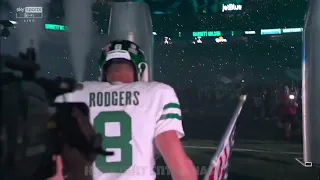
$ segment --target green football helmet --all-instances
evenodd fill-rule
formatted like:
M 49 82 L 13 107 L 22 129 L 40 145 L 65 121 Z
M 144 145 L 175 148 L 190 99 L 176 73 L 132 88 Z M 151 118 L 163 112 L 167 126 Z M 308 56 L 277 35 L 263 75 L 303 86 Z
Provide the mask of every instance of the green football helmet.
M 135 69 L 136 73 L 136 78 L 134 78 L 138 81 L 147 81 L 149 80 L 148 69 L 148 65 L 145 58 L 144 53 L 137 44 L 127 40 L 117 40 L 110 42 L 104 49 L 103 47 L 99 60 L 99 66 L 101 74 L 101 79 L 99 80 L 105 81 L 103 76 L 103 72 L 104 66 L 109 66 L 108 62 L 112 63 L 111 62 L 112 60 L 121 59 L 127 60 L 131 62 Z

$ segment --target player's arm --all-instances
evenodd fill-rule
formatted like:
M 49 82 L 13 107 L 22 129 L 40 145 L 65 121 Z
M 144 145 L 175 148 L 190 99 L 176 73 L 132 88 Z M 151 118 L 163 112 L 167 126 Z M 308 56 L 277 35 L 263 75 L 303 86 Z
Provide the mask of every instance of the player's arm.
M 183 148 L 180 140 L 184 135 L 182 124 L 180 105 L 177 97 L 174 90 L 169 86 L 165 86 L 165 88 L 161 90 L 161 99 L 159 105 L 159 118 L 156 123 L 155 138 L 155 143 L 159 151 L 163 157 L 169 169 L 174 180 L 197 180 L 197 173 L 194 164 L 186 154 Z

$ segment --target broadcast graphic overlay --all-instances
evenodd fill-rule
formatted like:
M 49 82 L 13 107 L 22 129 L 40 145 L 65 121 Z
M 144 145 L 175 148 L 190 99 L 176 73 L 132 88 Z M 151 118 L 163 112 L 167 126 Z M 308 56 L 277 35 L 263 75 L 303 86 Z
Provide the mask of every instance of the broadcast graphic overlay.
M 43 8 L 41 7 L 19 7 L 17 8 L 16 9 L 16 17 L 17 19 L 21 19 L 26 23 L 32 23 L 36 21 L 36 19 L 40 19 L 43 18 Z

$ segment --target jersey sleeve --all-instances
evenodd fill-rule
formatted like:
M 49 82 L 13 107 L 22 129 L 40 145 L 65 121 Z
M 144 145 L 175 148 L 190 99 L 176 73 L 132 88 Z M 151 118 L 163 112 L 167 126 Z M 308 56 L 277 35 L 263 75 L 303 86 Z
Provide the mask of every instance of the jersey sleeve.
M 181 138 L 185 135 L 183 130 L 181 113 L 180 104 L 176 94 L 173 88 L 167 85 L 165 85 L 165 86 L 161 88 L 160 98 L 158 108 L 159 108 L 154 137 L 155 137 L 160 134 L 167 131 L 174 130 L 176 131 L 179 138 Z

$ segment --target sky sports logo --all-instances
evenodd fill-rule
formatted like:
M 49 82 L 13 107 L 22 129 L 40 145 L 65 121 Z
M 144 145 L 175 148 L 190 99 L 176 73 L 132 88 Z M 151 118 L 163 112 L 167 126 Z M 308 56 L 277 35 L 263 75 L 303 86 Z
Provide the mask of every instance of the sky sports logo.
M 43 13 L 43 8 L 41 7 L 27 7 L 23 8 L 19 7 L 15 10 L 17 10 L 17 12 L 28 13 Z

